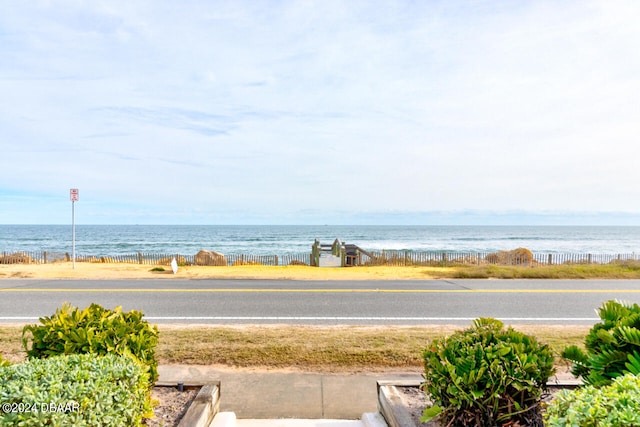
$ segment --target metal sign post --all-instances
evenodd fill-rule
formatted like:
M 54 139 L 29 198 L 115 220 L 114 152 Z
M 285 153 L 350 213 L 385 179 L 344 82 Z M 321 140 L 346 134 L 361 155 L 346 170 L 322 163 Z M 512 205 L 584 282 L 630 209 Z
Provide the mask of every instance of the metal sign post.
M 75 269 L 75 261 L 76 257 L 75 250 L 75 202 L 79 200 L 79 193 L 77 188 L 72 188 L 70 191 L 70 199 L 72 203 L 72 268 Z

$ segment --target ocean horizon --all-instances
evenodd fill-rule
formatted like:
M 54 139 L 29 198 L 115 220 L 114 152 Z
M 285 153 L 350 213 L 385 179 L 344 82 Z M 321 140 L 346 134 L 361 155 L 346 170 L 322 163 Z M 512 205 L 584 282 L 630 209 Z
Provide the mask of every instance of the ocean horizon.
M 640 254 L 640 226 L 512 226 L 370 225 L 94 225 L 78 224 L 75 228 L 75 245 L 78 256 L 103 256 L 140 253 L 175 254 L 192 255 L 203 249 L 229 254 L 277 255 L 309 253 L 316 239 L 323 243 L 331 243 L 336 239 L 346 243 L 355 244 L 366 250 L 387 250 L 465 252 L 492 252 L 525 247 L 535 253 Z M 72 252 L 72 225 L 50 225 L 0 225 L 0 252 L 10 253 L 24 251 Z

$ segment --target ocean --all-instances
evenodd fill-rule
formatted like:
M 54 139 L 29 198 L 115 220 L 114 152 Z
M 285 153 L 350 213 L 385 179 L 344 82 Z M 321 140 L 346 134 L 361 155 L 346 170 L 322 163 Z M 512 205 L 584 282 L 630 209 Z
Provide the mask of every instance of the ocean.
M 343 242 L 355 244 L 366 250 L 391 250 L 469 252 L 491 252 L 525 247 L 536 253 L 640 254 L 640 227 L 636 226 L 407 226 L 263 225 L 85 225 L 77 224 L 76 229 L 76 253 L 80 256 L 102 256 L 143 253 L 192 255 L 203 249 L 218 251 L 224 254 L 280 255 L 309 253 L 315 239 L 329 244 L 338 239 Z M 72 244 L 71 225 L 0 225 L 0 252 L 36 251 L 71 252 Z

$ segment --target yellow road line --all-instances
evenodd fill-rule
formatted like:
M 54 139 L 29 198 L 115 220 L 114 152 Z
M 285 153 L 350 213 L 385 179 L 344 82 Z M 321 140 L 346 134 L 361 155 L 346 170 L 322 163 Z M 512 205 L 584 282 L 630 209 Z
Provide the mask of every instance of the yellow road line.
M 130 293 L 592 293 L 596 294 L 605 293 L 640 293 L 640 289 L 479 289 L 457 290 L 431 289 L 256 289 L 163 289 L 125 288 L 89 288 L 85 289 L 77 288 L 0 288 L 0 292 L 13 292 L 28 293 L 33 292 L 56 293 L 107 293 L 111 292 Z

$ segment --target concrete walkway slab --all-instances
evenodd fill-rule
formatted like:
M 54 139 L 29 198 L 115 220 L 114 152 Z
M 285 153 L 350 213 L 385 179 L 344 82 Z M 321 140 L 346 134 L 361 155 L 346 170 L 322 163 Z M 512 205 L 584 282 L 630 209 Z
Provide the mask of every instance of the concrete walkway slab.
M 376 385 L 377 377 L 372 375 L 321 375 L 322 386 L 323 408 L 323 418 L 344 419 L 352 419 L 360 417 L 364 413 L 377 411 L 377 387 Z
M 234 411 L 239 419 L 246 418 L 324 418 L 323 411 L 323 400 L 322 381 L 321 377 L 315 375 L 286 373 L 278 374 L 260 374 L 234 376 L 233 380 L 227 379 L 220 406 Z

